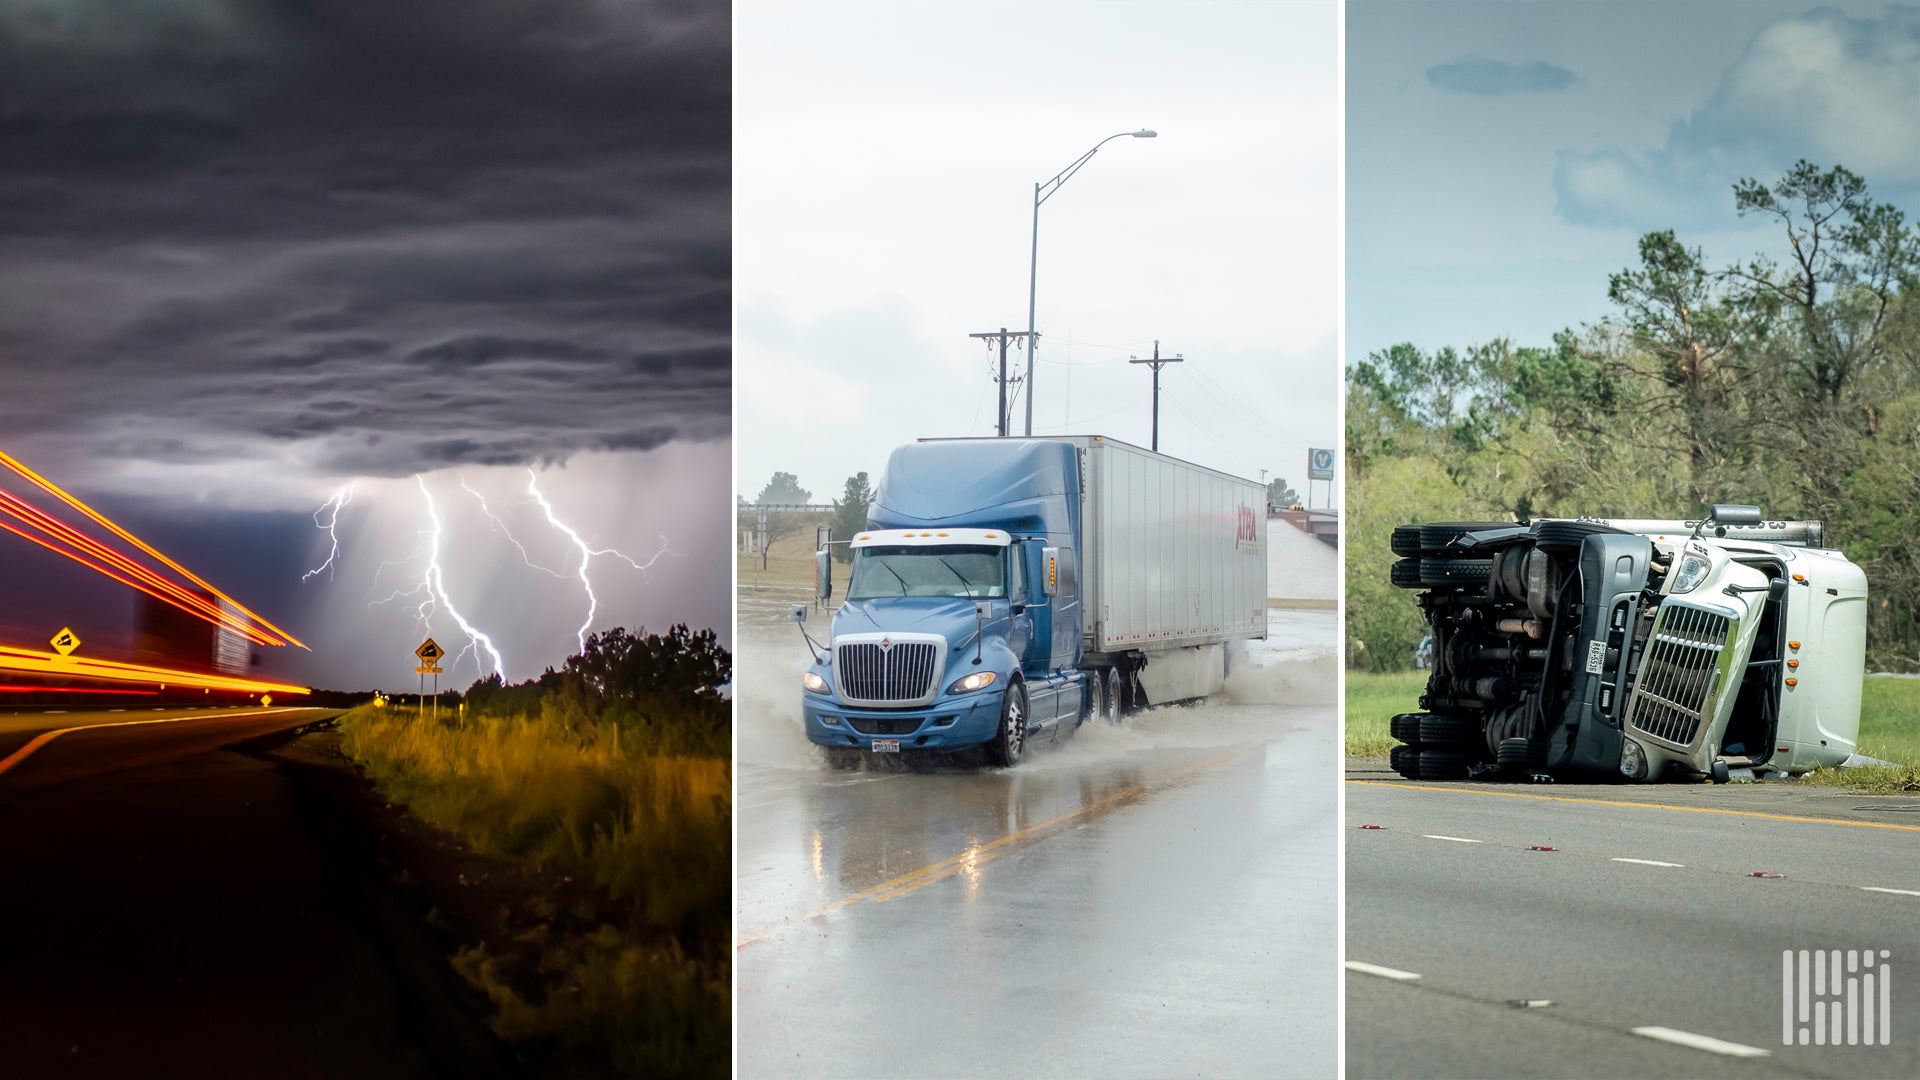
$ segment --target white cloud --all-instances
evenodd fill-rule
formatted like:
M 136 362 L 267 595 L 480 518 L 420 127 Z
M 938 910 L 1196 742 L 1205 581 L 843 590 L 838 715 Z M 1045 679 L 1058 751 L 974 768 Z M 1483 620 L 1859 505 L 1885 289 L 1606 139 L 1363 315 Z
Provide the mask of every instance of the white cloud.
M 1920 182 L 1920 6 L 1891 7 L 1880 18 L 1855 18 L 1828 7 L 1773 21 L 1756 33 L 1745 51 L 1723 74 L 1712 96 L 1686 119 L 1673 124 L 1664 146 L 1634 152 L 1618 147 L 1562 150 L 1554 176 L 1558 213 L 1572 224 L 1645 228 L 1725 225 L 1732 211 L 1731 183 L 1745 175 L 1768 180 L 1804 157 L 1819 166 L 1843 165 L 1863 176 L 1882 195 Z

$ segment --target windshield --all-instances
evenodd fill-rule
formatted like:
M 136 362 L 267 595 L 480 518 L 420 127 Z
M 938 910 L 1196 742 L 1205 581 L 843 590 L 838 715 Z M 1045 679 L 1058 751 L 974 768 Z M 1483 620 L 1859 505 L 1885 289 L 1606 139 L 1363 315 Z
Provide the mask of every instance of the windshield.
M 1005 549 L 997 546 L 879 546 L 856 549 L 847 598 L 851 600 L 899 597 L 996 598 L 1005 596 Z

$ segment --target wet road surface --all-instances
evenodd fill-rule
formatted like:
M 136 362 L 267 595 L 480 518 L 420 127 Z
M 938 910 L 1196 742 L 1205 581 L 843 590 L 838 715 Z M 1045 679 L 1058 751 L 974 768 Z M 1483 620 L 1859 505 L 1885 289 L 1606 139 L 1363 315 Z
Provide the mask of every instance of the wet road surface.
M 1347 789 L 1347 1071 L 1351 1077 L 1494 1076 L 1920 1076 L 1920 997 L 1905 974 L 1920 957 L 1920 800 L 1855 794 L 1791 784 L 1712 786 L 1409 784 L 1380 767 L 1361 766 Z M 1782 950 L 1887 950 L 1891 978 L 1890 1045 L 1798 1045 L 1799 1015 L 1784 1012 Z
M 1328 1076 L 1334 1071 L 1336 718 L 1332 705 L 1225 703 L 1157 710 L 1117 727 L 1090 724 L 1057 746 L 1038 745 L 1012 770 L 935 761 L 854 772 L 830 771 L 798 732 L 798 644 L 750 627 L 743 607 L 741 758 L 738 768 L 737 1001 L 740 1076 L 1181 1075 Z M 1320 669 L 1281 673 L 1301 642 L 1279 640 L 1265 686 L 1281 699 L 1333 699 L 1309 686 Z M 1331 636 L 1331 615 L 1294 616 L 1293 637 Z

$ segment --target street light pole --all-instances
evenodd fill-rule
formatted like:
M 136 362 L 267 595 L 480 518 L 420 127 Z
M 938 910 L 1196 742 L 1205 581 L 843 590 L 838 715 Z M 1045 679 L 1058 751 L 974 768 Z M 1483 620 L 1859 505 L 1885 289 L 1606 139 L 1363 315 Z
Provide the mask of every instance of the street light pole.
M 1040 206 L 1096 154 L 1105 143 L 1119 137 L 1157 138 L 1157 131 L 1143 128 L 1137 131 L 1118 133 L 1100 141 L 1050 180 L 1035 183 L 1032 225 L 1032 245 L 1030 251 L 1029 320 L 1027 331 L 1028 352 L 1025 385 L 1026 400 L 1024 434 L 1031 437 L 1032 432 L 1034 389 L 1034 365 L 1038 340 L 1035 330 L 1035 307 L 1037 284 L 1037 253 L 1038 219 Z

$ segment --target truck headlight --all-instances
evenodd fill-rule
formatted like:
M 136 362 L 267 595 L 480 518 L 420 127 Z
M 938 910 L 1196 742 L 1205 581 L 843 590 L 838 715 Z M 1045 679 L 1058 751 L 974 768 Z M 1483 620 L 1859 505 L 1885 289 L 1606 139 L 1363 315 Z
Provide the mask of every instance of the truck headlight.
M 807 691 L 823 694 L 829 693 L 828 682 L 815 672 L 809 671 L 803 675 L 803 685 Z
M 1687 551 L 1682 557 L 1673 577 L 1673 582 L 1670 592 L 1674 594 L 1686 593 L 1694 589 L 1705 580 L 1711 569 L 1711 562 L 1706 556 Z
M 1646 774 L 1647 764 L 1644 752 L 1638 744 L 1630 739 L 1623 740 L 1620 768 L 1622 775 L 1630 779 L 1639 779 Z
M 991 671 L 983 671 L 970 674 L 956 681 L 946 691 L 951 694 L 977 691 L 990 685 L 996 680 L 996 674 Z

